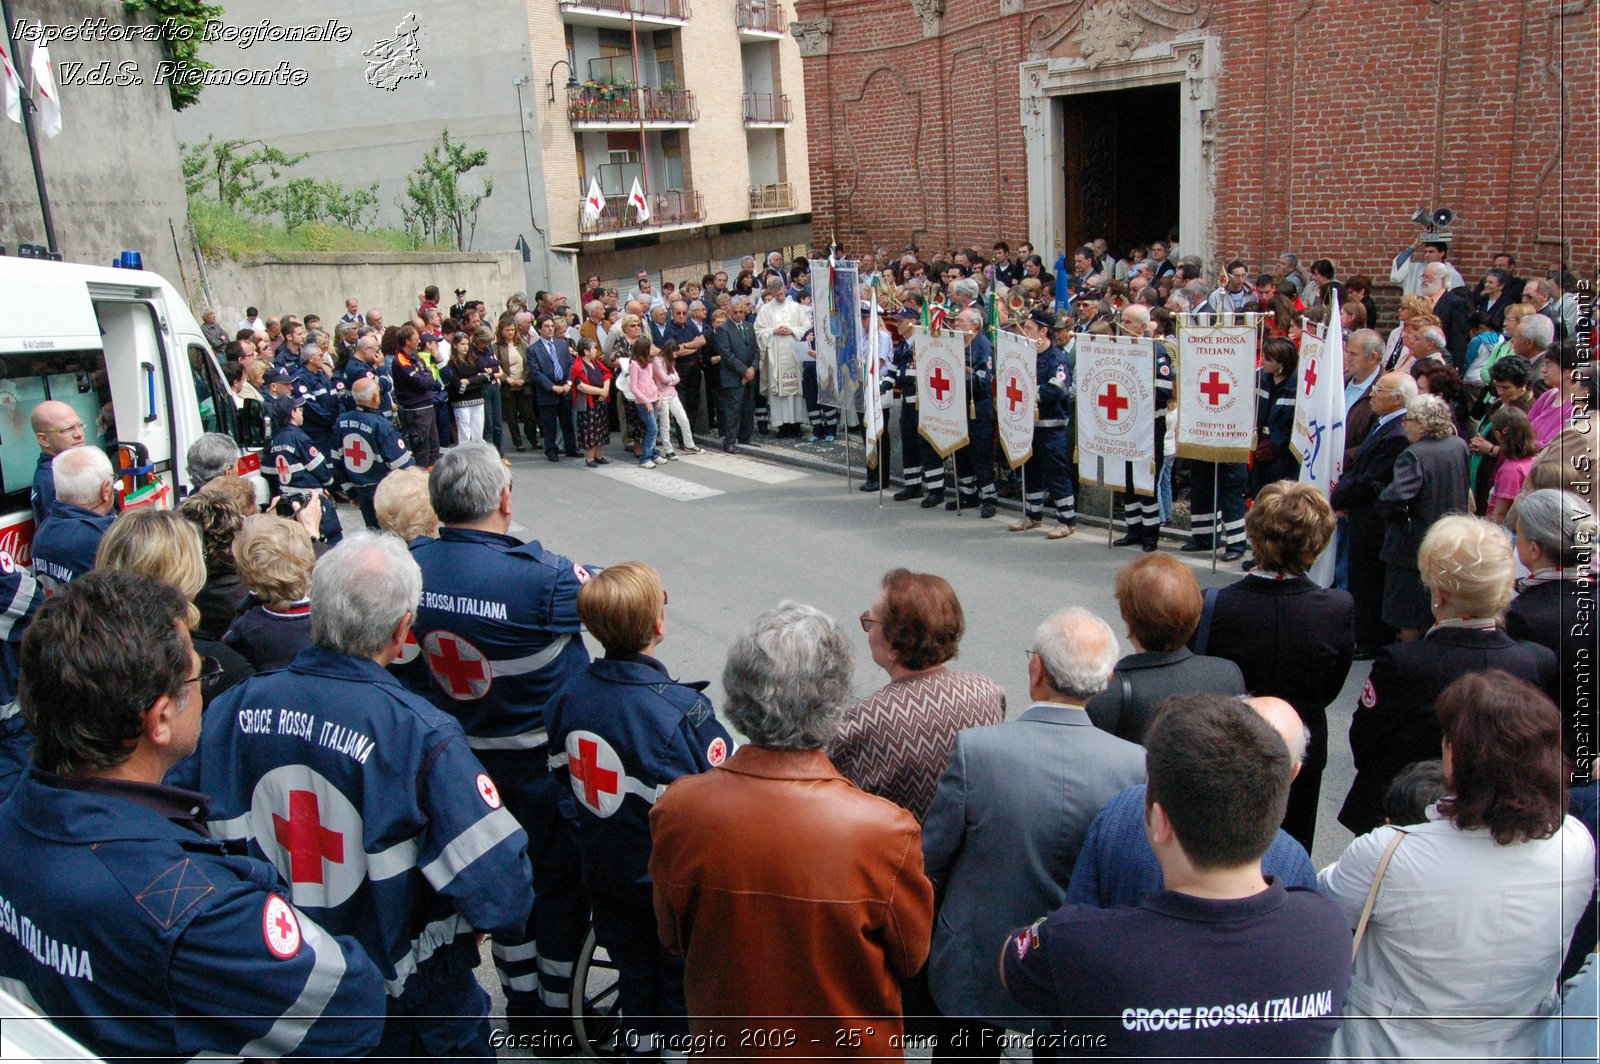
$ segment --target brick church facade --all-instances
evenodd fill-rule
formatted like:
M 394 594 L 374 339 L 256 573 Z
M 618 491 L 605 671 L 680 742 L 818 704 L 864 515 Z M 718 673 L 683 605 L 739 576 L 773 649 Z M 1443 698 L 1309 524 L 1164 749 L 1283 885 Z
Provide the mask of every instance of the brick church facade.
M 1116 250 L 1176 231 L 1184 254 L 1201 254 L 1208 271 L 1235 254 L 1260 267 L 1287 251 L 1335 260 L 1341 277 L 1361 271 L 1386 286 L 1390 258 L 1423 231 L 1408 219 L 1418 207 L 1455 210 L 1451 259 L 1474 282 L 1502 248 L 1518 256 L 1518 273 L 1543 272 L 1563 260 L 1578 277 L 1595 277 L 1600 216 L 1600 160 L 1597 156 L 1600 0 L 1523 0 L 1517 4 L 1446 0 L 992 0 L 796 0 L 792 28 L 804 57 L 815 240 L 835 236 L 850 249 L 915 242 L 927 251 L 1029 239 L 1047 260 L 1093 236 L 1107 236 Z

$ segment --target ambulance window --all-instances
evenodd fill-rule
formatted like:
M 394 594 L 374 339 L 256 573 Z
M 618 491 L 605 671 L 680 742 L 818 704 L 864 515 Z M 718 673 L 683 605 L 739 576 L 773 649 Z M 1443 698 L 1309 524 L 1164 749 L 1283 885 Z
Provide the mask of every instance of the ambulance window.
M 209 352 L 198 345 L 188 345 L 188 356 L 202 424 L 205 431 L 234 435 L 236 421 L 234 401 Z
M 5 509 L 13 510 L 26 505 L 40 451 L 31 426 L 31 413 L 38 404 L 48 399 L 64 402 L 75 410 L 85 426 L 85 440 L 92 445 L 103 446 L 115 439 L 114 418 L 103 353 L 98 350 L 17 353 L 0 356 L 0 491 Z

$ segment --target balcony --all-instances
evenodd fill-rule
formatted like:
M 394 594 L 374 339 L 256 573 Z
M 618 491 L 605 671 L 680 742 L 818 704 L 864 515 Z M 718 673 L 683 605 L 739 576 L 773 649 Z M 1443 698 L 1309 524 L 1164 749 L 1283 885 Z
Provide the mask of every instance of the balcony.
M 743 97 L 743 120 L 746 128 L 780 128 L 792 122 L 793 118 L 791 105 L 787 95 L 775 94 L 745 93 Z
M 794 209 L 795 199 L 792 185 L 788 181 L 749 186 L 749 210 L 752 215 L 763 213 L 790 211 Z
M 648 221 L 639 223 L 635 209 L 624 196 L 607 197 L 605 206 L 600 215 L 591 222 L 580 211 L 579 230 L 585 240 L 659 232 L 665 230 L 691 228 L 700 224 L 704 219 L 703 199 L 698 191 L 674 189 L 654 192 L 649 196 L 652 214 Z
M 635 21 L 641 26 L 656 28 L 684 27 L 690 17 L 689 0 L 557 0 L 563 20 L 568 23 L 613 28 L 625 28 Z
M 568 116 L 574 130 L 687 128 L 699 118 L 694 92 L 687 90 L 668 90 L 628 85 L 608 85 L 587 83 L 568 91 Z
M 767 41 L 783 39 L 787 31 L 782 6 L 777 0 L 739 0 L 736 6 L 736 19 L 739 36 L 743 41 Z

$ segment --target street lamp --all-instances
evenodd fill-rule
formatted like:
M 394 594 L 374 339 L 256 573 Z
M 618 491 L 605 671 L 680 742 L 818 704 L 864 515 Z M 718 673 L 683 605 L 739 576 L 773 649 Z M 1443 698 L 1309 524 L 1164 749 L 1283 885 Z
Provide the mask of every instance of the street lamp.
M 566 88 L 570 92 L 578 88 L 579 84 L 577 80 L 571 63 L 566 60 L 559 60 L 551 66 L 547 84 L 548 94 L 548 102 L 553 104 L 556 99 L 556 92 L 554 82 L 554 71 L 561 66 L 566 66 L 569 73 Z

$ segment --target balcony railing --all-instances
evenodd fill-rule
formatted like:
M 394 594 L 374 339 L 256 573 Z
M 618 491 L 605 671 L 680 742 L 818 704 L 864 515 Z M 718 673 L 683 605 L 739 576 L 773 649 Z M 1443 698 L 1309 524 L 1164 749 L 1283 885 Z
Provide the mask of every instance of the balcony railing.
M 659 125 L 665 124 L 686 125 L 697 121 L 699 116 L 694 94 L 691 90 L 664 90 L 646 87 L 585 85 L 569 90 L 568 116 L 572 124 L 596 123 L 634 125 L 641 123 Z
M 743 97 L 743 114 L 745 123 L 758 125 L 777 124 L 787 124 L 793 120 L 791 104 L 788 95 L 747 93 Z
M 559 7 L 564 12 L 570 9 L 591 10 L 625 17 L 630 15 L 646 19 L 663 19 L 685 21 L 690 17 L 689 0 L 559 0 Z
M 737 27 L 740 31 L 751 33 L 783 35 L 787 32 L 781 3 L 776 0 L 740 0 L 736 6 L 736 17 Z
M 766 212 L 792 210 L 795 202 L 793 188 L 788 182 L 762 184 L 749 186 L 749 209 L 752 214 Z
M 638 230 L 645 231 L 660 228 L 699 223 L 704 219 L 703 199 L 699 192 L 692 190 L 666 190 L 650 194 L 651 217 L 643 223 L 638 222 L 636 208 L 623 197 L 608 197 L 604 208 L 599 216 L 591 222 L 581 214 L 579 221 L 580 233 L 587 237 Z

